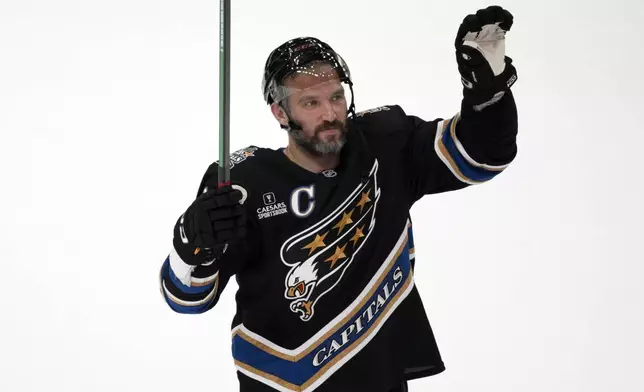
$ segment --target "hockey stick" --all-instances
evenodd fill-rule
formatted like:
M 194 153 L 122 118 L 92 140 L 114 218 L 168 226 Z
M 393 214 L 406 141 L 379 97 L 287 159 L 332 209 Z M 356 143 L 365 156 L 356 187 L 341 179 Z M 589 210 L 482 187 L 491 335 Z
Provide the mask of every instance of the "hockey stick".
M 230 165 L 229 138 L 230 132 L 229 128 L 230 124 L 230 27 L 230 0 L 220 0 L 220 25 L 219 78 L 219 157 L 218 178 L 219 186 L 230 185 Z

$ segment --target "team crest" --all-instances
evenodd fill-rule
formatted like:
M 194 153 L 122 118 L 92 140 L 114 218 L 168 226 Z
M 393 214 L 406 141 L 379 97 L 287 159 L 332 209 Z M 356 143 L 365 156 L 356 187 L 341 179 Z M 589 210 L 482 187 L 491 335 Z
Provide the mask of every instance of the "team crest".
M 254 153 L 259 149 L 254 146 L 250 146 L 235 151 L 230 153 L 229 168 L 233 168 L 236 165 L 244 161 L 249 158 L 254 156 Z
M 375 213 L 380 194 L 377 179 L 378 162 L 376 159 L 367 180 L 360 183 L 356 188 L 335 211 L 313 226 L 289 239 L 282 245 L 281 252 L 282 262 L 290 268 L 285 280 L 285 297 L 289 302 L 290 311 L 299 314 L 301 321 L 308 321 L 315 315 L 315 306 L 322 297 L 336 287 L 355 257 L 367 240 L 375 224 Z

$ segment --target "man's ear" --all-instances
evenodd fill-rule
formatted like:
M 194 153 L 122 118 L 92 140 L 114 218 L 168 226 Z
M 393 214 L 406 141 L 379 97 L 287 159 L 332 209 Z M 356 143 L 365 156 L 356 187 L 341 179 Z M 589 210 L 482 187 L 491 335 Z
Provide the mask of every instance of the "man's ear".
M 271 111 L 274 116 L 279 123 L 284 126 L 288 126 L 288 117 L 283 107 L 280 105 L 276 103 L 272 103 L 271 106 Z

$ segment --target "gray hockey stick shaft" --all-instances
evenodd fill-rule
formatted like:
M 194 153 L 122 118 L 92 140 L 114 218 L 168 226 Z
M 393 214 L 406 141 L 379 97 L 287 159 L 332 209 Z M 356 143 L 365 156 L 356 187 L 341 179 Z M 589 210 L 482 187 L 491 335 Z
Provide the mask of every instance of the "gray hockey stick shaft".
M 220 0 L 220 38 L 219 42 L 220 46 L 219 57 L 219 140 L 219 159 L 218 176 L 219 186 L 230 184 L 230 116 L 230 44 L 231 20 L 230 0 Z

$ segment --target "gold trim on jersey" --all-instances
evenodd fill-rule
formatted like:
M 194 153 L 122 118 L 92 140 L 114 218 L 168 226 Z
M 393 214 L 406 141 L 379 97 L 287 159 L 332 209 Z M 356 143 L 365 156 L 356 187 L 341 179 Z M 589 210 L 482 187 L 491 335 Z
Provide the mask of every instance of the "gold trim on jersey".
M 257 380 L 283 391 L 312 391 L 329 377 L 347 361 L 359 352 L 375 335 L 394 310 L 410 292 L 414 285 L 411 267 L 407 266 L 406 277 L 396 285 L 389 296 L 389 286 L 384 280 L 392 276 L 392 271 L 400 272 L 400 263 L 408 265 L 412 256 L 409 251 L 410 226 L 408 221 L 395 246 L 371 281 L 351 305 L 308 341 L 295 349 L 286 349 L 248 330 L 243 324 L 233 328 L 232 339 L 241 339 L 267 354 L 301 367 L 311 374 L 300 386 L 277 376 L 251 366 L 236 358 L 235 363 L 239 371 Z M 343 333 L 349 330 L 353 331 L 356 324 L 362 326 L 361 312 L 369 301 L 373 301 L 376 296 L 383 307 L 376 309 L 377 314 L 370 316 L 369 325 L 359 330 L 364 330 L 361 336 L 347 340 L 337 350 L 343 350 L 334 357 L 330 357 L 332 349 L 326 352 L 329 340 L 338 343 L 332 337 L 346 328 Z M 312 359 L 307 359 L 317 348 L 318 352 L 312 357 L 313 364 L 307 363 Z M 380 292 L 384 286 L 387 294 L 381 297 Z M 317 361 L 320 366 L 314 365 Z

